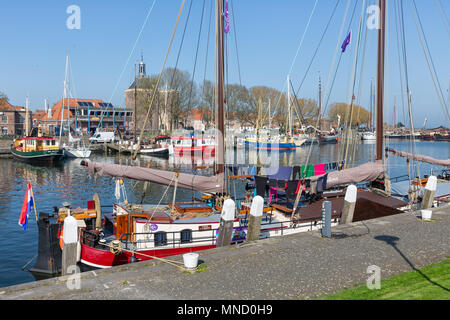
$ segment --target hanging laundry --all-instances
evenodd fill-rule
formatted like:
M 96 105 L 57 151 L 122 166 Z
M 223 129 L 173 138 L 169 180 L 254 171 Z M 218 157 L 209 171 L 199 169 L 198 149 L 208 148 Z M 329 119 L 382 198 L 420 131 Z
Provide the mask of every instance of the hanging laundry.
M 321 175 L 325 174 L 325 164 L 317 164 L 319 165 L 314 165 L 314 174 L 315 176 L 320 175 Z
M 292 172 L 292 178 L 293 180 L 297 180 L 300 179 L 300 173 L 301 167 L 299 166 L 294 166 Z
M 255 176 L 255 180 L 256 190 L 257 195 L 259 195 L 264 198 L 266 193 L 266 190 L 268 186 L 268 181 L 267 177 L 259 176 Z
M 307 166 L 301 166 L 301 177 L 299 178 L 305 178 L 314 176 L 314 165 L 309 165 Z

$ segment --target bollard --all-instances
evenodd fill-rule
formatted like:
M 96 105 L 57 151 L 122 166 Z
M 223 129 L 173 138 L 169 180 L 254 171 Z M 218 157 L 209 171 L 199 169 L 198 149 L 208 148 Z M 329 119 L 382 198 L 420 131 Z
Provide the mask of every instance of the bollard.
M 63 239 L 62 262 L 62 276 L 68 274 L 68 271 L 74 268 L 73 266 L 76 266 L 77 262 L 77 253 L 78 231 L 78 226 L 77 221 L 73 216 L 69 216 L 64 219 L 63 234 Z
M 326 237 L 330 238 L 331 236 L 331 213 L 332 205 L 330 201 L 324 201 L 322 204 L 322 230 L 321 228 L 322 237 Z
M 356 204 L 357 194 L 357 189 L 355 185 L 349 185 L 346 191 L 346 193 L 344 201 L 344 205 L 340 221 L 340 224 L 343 224 L 352 223 L 353 221 L 354 212 Z
M 435 193 L 437 186 L 437 180 L 436 176 L 430 176 L 425 187 L 425 190 L 421 205 L 421 209 L 427 209 L 432 208 L 434 200 Z
M 232 199 L 228 199 L 224 201 L 221 215 L 221 219 L 219 228 L 219 232 L 217 240 L 217 247 L 228 246 L 230 245 L 232 236 L 233 228 L 233 224 L 235 217 L 235 210 L 236 208 L 235 203 Z
M 253 198 L 251 206 L 249 220 L 248 224 L 247 241 L 252 241 L 259 240 L 260 234 L 261 225 L 263 209 L 264 209 L 264 200 L 261 196 L 257 196 Z

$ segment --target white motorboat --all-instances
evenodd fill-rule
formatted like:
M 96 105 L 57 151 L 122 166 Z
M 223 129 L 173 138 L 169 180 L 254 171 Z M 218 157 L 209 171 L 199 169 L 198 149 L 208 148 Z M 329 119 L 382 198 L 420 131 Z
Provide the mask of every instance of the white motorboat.
M 363 132 L 361 138 L 363 140 L 367 140 L 365 141 L 371 140 L 375 141 L 376 139 L 376 133 L 374 132 Z

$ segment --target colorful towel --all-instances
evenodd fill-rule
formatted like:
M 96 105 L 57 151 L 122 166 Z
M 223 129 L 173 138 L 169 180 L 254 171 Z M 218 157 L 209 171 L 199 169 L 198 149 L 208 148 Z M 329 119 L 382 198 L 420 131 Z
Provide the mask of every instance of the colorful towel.
M 317 164 L 319 165 L 314 165 L 314 174 L 315 176 L 320 175 L 321 175 L 325 174 L 325 164 Z
M 305 166 L 301 166 L 301 179 L 310 177 L 314 176 L 314 165 L 310 165 L 306 166 L 306 170 L 305 171 Z

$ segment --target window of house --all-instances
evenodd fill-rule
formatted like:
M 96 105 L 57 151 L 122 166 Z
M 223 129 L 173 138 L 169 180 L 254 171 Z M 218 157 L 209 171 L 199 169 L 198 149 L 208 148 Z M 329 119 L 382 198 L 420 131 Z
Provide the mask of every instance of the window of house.
M 2 121 L 3 123 L 7 123 L 8 121 L 8 117 L 4 115 L 2 117 Z

